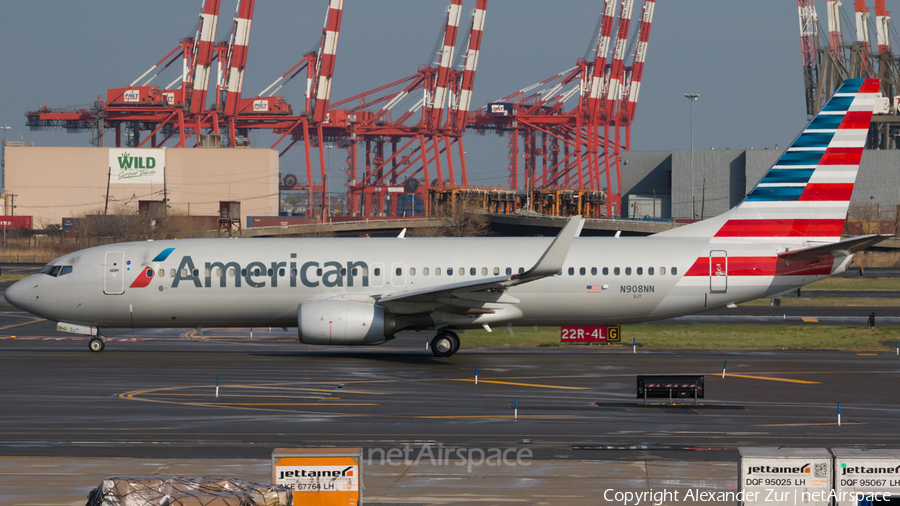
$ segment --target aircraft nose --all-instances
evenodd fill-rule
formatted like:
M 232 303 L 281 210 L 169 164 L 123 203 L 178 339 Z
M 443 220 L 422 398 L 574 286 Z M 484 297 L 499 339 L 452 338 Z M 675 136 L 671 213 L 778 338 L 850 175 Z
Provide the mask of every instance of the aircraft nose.
M 32 281 L 27 279 L 23 279 L 15 283 L 6 289 L 4 293 L 4 298 L 12 305 L 27 311 L 29 303 L 31 298 L 29 294 Z

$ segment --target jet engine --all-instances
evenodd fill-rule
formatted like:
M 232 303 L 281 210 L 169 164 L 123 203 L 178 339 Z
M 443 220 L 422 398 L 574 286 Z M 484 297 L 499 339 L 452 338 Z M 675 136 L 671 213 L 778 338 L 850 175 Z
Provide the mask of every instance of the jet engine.
M 363 345 L 378 344 L 390 339 L 397 330 L 392 316 L 385 314 L 384 308 L 371 303 L 342 300 L 323 299 L 304 302 L 298 306 L 298 330 L 300 343 L 309 344 L 340 345 Z

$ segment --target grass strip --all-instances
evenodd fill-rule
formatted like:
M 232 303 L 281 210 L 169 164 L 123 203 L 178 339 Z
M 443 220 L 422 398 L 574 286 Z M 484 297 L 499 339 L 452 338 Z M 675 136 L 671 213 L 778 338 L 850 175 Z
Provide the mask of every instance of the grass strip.
M 856 352 L 863 351 L 892 351 L 900 335 L 900 331 L 892 327 L 833 326 L 812 323 L 804 325 L 760 325 L 746 324 L 724 325 L 626 325 L 622 327 L 622 345 L 610 345 L 610 349 L 619 348 L 630 349 L 633 337 L 640 349 L 668 350 L 832 350 Z M 531 328 L 514 328 L 515 336 L 511 336 L 503 327 L 491 333 L 481 330 L 468 330 L 460 336 L 462 348 L 521 348 L 554 347 L 577 348 L 587 345 L 560 344 L 560 327 L 539 327 L 536 331 Z

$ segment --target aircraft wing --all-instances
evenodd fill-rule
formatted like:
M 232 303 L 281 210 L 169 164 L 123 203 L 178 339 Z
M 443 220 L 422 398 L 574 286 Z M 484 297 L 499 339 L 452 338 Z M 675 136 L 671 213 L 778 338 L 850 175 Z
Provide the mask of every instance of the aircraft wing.
M 893 235 L 884 235 L 874 234 L 854 237 L 842 240 L 838 242 L 824 245 L 785 252 L 778 255 L 779 258 L 791 261 L 814 261 L 825 255 L 839 252 L 854 253 L 861 251 L 887 239 L 894 237 Z
M 490 303 L 511 303 L 519 301 L 503 294 L 507 288 L 554 275 L 561 271 L 573 241 L 580 231 L 583 224 L 582 216 L 574 216 L 569 220 L 534 266 L 520 274 L 501 276 L 447 284 L 433 287 L 397 292 L 375 297 L 378 303 L 422 303 L 455 301 L 463 306 L 480 307 Z

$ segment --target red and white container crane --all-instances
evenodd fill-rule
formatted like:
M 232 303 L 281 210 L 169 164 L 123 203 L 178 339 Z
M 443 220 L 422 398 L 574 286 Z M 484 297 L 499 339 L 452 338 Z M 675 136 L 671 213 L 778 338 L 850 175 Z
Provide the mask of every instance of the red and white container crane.
M 319 51 L 319 56 L 317 61 L 315 94 L 314 121 L 319 122 L 324 121 L 330 98 L 335 66 L 335 62 L 340 30 L 341 20 L 343 12 L 343 0 L 330 0 L 329 7 Z
M 458 28 L 462 7 L 462 0 L 451 0 L 447 13 L 447 19 L 444 31 L 444 38 L 440 54 L 437 73 L 435 77 L 434 92 L 426 97 L 424 109 L 425 121 L 429 128 L 436 130 L 440 127 L 444 107 L 447 102 L 448 86 L 456 43 Z
M 890 13 L 886 10 L 885 0 L 875 0 L 876 22 L 876 32 L 878 47 L 878 55 L 891 54 L 890 31 Z

